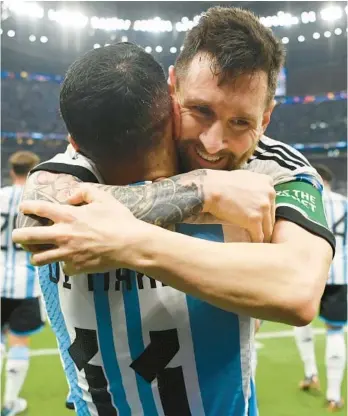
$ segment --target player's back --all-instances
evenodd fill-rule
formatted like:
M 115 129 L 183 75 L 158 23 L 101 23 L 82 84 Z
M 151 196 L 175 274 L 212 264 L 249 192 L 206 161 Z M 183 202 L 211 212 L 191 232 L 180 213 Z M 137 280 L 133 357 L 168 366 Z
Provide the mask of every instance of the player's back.
M 20 246 L 13 243 L 12 238 L 12 232 L 16 225 L 16 221 L 18 213 L 18 209 L 23 190 L 23 186 L 17 185 L 3 187 L 0 190 L 1 226 L 1 252 L 0 263 L 1 277 L 0 281 L 1 297 L 10 298 L 30 298 L 38 296 L 39 292 L 39 287 L 37 281 L 35 268 L 30 263 L 30 254 L 24 251 Z
M 334 260 L 330 269 L 328 284 L 348 284 L 347 255 L 347 217 L 348 205 L 346 197 L 336 192 L 327 189 L 324 193 L 324 201 L 328 224 L 336 238 L 336 251 Z

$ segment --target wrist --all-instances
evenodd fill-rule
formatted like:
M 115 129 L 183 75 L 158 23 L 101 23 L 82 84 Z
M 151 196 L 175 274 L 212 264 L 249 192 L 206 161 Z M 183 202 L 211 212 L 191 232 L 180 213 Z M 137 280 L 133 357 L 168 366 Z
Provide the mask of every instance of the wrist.
M 216 172 L 212 170 L 205 170 L 205 175 L 203 178 L 203 186 L 202 184 L 204 198 L 204 202 L 202 212 L 207 213 L 214 214 L 214 209 L 217 205 L 220 197 L 219 188 L 217 181 L 213 179 L 216 178 Z

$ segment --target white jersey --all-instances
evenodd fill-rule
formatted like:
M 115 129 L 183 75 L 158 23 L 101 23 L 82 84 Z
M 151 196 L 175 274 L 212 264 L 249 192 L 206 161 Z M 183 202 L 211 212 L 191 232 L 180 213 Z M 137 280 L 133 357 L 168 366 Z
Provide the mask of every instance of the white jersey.
M 112 270 L 106 273 L 66 277 L 59 263 L 40 268 L 40 282 L 49 318 L 56 336 L 78 415 L 149 416 L 257 416 L 251 370 L 251 355 L 254 337 L 254 319 L 227 312 L 136 272 L 124 269 Z M 323 221 L 316 214 L 322 211 L 320 178 L 302 155 L 280 143 L 264 138 L 258 151 L 245 168 L 270 174 L 279 185 L 279 216 L 300 223 L 332 243 L 331 235 Z M 66 152 L 35 168 L 74 175 L 85 181 L 101 182 L 101 176 L 92 162 L 76 152 L 69 146 Z M 244 230 L 216 225 L 199 225 L 179 224 L 176 231 L 195 237 L 216 241 L 240 241 Z M 270 144 L 275 146 L 273 154 Z
M 329 227 L 335 236 L 336 238 L 336 254 L 330 269 L 329 276 L 327 284 L 333 285 L 337 284 L 339 285 L 348 283 L 347 256 L 347 198 L 340 194 L 329 190 L 324 192 L 324 203 Z
M 19 204 L 23 190 L 22 186 L 15 185 L 1 188 L 0 193 L 1 221 L 1 255 L 0 266 L 1 274 L 0 283 L 1 297 L 18 299 L 38 297 L 40 293 L 38 280 L 37 269 L 30 264 L 30 253 L 25 252 L 19 245 L 13 243 L 12 238 L 12 232 L 16 225 Z

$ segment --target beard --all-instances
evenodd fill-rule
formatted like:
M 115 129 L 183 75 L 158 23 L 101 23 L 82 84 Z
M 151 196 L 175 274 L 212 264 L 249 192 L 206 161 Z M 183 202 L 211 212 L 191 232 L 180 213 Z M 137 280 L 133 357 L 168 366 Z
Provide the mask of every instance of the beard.
M 179 166 L 180 172 L 185 173 L 194 170 L 203 168 L 205 167 L 200 166 L 198 156 L 196 158 L 192 155 L 196 153 L 194 149 L 196 146 L 200 147 L 202 146 L 197 139 L 185 139 L 178 141 L 177 147 L 179 159 Z M 240 169 L 248 160 L 253 154 L 258 144 L 258 140 L 253 143 L 253 145 L 243 154 L 238 156 L 229 151 L 223 151 L 218 153 L 214 155 L 225 159 L 225 163 L 217 168 L 215 169 L 222 170 L 226 170 L 230 171 Z M 214 166 L 212 165 L 211 169 L 214 169 Z

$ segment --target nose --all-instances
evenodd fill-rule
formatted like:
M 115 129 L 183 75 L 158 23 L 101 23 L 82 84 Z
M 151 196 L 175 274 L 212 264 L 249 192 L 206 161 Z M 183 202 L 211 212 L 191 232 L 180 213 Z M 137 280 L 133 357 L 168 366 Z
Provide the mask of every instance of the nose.
M 199 138 L 207 153 L 211 154 L 215 154 L 228 148 L 228 138 L 226 133 L 221 122 L 215 122 L 200 135 Z

